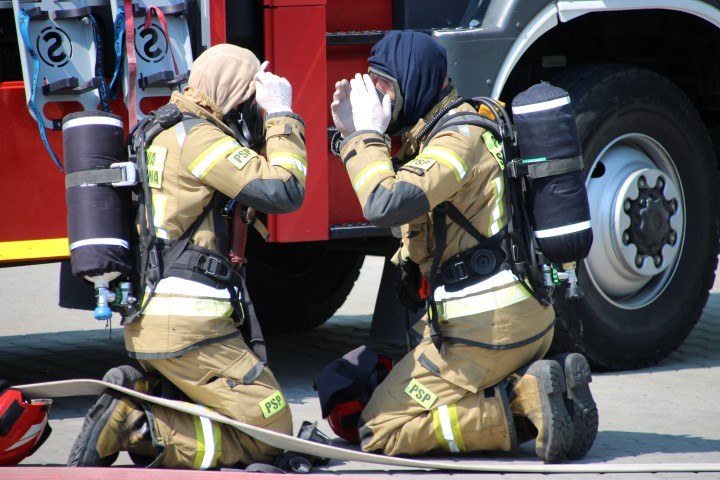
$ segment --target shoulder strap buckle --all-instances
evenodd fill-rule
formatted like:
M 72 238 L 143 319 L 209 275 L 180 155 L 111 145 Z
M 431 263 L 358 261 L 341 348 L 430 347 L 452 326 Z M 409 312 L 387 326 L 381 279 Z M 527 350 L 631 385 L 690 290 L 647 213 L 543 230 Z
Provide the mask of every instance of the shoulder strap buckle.
M 202 269 L 204 274 L 221 282 L 230 280 L 231 274 L 231 268 L 226 264 L 216 257 L 202 255 L 198 260 L 198 268 Z M 202 261 L 203 257 L 206 261 Z
M 441 278 L 443 284 L 452 284 L 457 283 L 469 278 L 469 273 L 466 268 L 466 263 L 461 260 L 449 264 L 442 269 Z

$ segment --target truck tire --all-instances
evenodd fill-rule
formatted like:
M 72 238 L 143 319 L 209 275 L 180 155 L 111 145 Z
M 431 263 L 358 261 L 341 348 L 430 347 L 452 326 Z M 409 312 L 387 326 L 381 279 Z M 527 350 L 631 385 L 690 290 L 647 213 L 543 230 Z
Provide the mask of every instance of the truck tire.
M 316 327 L 328 320 L 345 301 L 359 275 L 364 259 L 364 255 L 329 249 L 325 246 L 309 243 L 282 244 L 265 242 L 252 232 L 248 235 L 247 256 L 247 284 L 255 310 L 264 333 L 284 333 L 308 330 Z
M 634 369 L 654 364 L 674 351 L 685 339 L 700 317 L 714 281 L 718 250 L 718 174 L 713 145 L 697 110 L 683 92 L 667 79 L 651 71 L 627 66 L 601 65 L 566 72 L 552 82 L 570 92 L 582 145 L 594 236 L 594 242 L 589 256 L 578 265 L 579 284 L 585 292 L 582 300 L 567 300 L 561 291 L 555 306 L 557 320 L 553 351 L 581 351 L 597 369 Z

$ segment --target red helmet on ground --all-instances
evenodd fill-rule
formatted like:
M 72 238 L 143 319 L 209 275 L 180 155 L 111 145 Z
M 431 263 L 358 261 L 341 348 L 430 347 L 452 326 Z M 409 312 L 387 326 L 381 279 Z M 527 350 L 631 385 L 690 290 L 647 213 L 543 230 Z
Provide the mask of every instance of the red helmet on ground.
M 362 412 L 366 405 L 358 400 L 351 400 L 353 401 L 339 402 L 332 408 L 327 420 L 333 432 L 341 438 L 349 442 L 356 443 L 359 441 L 358 421 Z
M 47 438 L 51 431 L 48 421 L 48 415 L 52 401 L 48 399 L 26 400 L 20 390 L 9 388 L 3 390 L 0 384 L 0 466 L 10 466 L 15 465 L 33 453 Z
M 374 390 L 384 379 L 393 367 L 393 360 L 386 355 L 377 353 L 369 347 L 361 346 L 325 367 L 316 378 L 315 385 L 320 400 L 322 414 L 327 420 L 335 434 L 347 441 L 355 443 L 359 441 L 358 421 Z

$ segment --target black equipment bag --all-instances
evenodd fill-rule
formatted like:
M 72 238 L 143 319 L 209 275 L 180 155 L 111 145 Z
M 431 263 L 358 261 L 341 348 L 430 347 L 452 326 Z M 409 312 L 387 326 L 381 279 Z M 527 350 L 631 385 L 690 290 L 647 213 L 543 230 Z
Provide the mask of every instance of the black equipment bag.
M 132 269 L 129 246 L 129 220 L 130 188 L 118 188 L 126 179 L 127 169 L 112 167 L 123 163 L 126 156 L 123 123 L 119 116 L 99 111 L 83 111 L 70 114 L 63 120 L 63 148 L 65 153 L 67 221 L 72 270 L 75 275 L 88 279 L 105 276 L 110 280 L 128 274 Z
M 519 171 L 527 180 L 527 201 L 535 239 L 539 249 L 550 262 L 560 264 L 581 260 L 588 255 L 593 239 L 590 221 L 590 211 L 583 174 L 582 153 L 569 94 L 565 90 L 542 82 L 517 95 L 511 103 L 518 147 L 521 158 Z

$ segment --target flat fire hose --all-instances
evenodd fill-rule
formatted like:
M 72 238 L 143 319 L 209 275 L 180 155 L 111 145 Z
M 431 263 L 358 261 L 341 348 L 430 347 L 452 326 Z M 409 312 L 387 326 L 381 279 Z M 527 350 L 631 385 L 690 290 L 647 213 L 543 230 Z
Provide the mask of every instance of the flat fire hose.
M 231 419 L 199 405 L 147 395 L 113 384 L 91 379 L 80 379 L 23 385 L 12 387 L 20 390 L 28 397 L 33 399 L 99 395 L 107 388 L 115 390 L 137 399 L 155 404 L 231 426 L 262 442 L 282 450 L 288 450 L 313 456 L 391 466 L 423 469 L 505 473 L 644 473 L 667 472 L 720 472 L 720 463 L 683 463 L 621 464 L 596 463 L 582 464 L 504 464 L 500 462 L 481 462 L 463 459 L 441 461 L 401 458 L 363 452 L 325 445 L 268 430 Z

